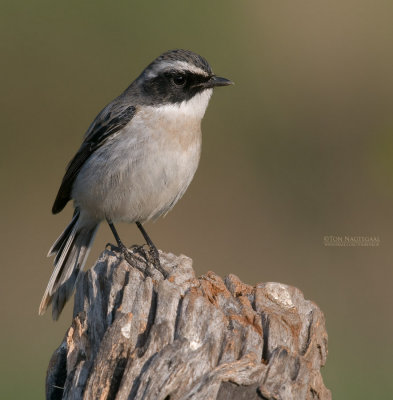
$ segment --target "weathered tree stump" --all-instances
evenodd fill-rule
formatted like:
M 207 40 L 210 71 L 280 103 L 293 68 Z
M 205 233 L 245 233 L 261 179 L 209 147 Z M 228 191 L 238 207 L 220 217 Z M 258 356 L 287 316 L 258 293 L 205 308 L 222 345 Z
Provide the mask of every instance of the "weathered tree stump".
M 130 265 L 113 249 L 104 252 L 95 265 L 81 277 L 76 290 L 73 321 L 62 343 L 53 355 L 48 368 L 46 387 L 47 399 L 160 399 L 165 400 L 248 399 L 331 399 L 331 393 L 324 385 L 319 369 L 325 364 L 327 355 L 327 337 L 323 314 L 313 302 L 306 300 L 298 289 L 279 283 L 262 283 L 252 286 L 244 284 L 233 274 L 223 280 L 212 271 L 196 279 L 192 266 L 192 260 L 184 256 L 160 253 L 162 265 L 170 276 L 166 280 L 155 270 L 149 278 Z

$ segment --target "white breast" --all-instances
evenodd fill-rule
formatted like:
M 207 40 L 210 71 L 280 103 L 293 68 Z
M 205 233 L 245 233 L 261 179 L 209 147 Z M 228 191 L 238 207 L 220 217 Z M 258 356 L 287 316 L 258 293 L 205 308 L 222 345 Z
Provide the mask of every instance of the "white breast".
M 113 221 L 143 222 L 147 220 L 154 219 L 169 211 L 184 193 L 193 178 L 199 162 L 201 147 L 201 121 L 211 95 L 210 89 L 188 101 L 177 105 L 167 105 L 159 107 L 147 107 L 137 110 L 136 114 L 130 122 L 92 155 L 83 166 L 75 182 L 72 194 L 76 204 L 99 220 L 107 218 Z

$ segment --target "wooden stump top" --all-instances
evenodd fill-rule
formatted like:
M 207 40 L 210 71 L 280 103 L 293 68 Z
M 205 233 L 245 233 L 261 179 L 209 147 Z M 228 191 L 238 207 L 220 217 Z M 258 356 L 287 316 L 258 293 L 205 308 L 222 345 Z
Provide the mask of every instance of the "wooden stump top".
M 92 269 L 82 275 L 76 289 L 73 321 L 61 344 L 53 355 L 48 369 L 46 387 L 47 399 L 136 399 L 189 400 L 221 399 L 331 399 L 331 393 L 324 385 L 319 369 L 325 364 L 327 355 L 327 336 L 323 314 L 313 301 L 305 300 L 300 290 L 280 283 L 260 283 L 254 286 L 245 284 L 232 274 L 223 279 L 211 271 L 197 279 L 190 258 L 160 252 L 161 263 L 170 276 L 165 281 L 158 271 L 149 277 L 132 267 L 114 250 L 105 250 Z

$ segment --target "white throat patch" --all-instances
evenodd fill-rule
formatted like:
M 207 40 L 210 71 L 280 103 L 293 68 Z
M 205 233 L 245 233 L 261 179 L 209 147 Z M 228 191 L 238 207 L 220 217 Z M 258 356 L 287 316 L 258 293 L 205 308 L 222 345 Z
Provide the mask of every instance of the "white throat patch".
M 190 99 L 184 101 L 180 103 L 168 104 L 154 107 L 157 111 L 165 113 L 169 113 L 182 114 L 188 117 L 198 119 L 202 119 L 204 115 L 213 91 L 213 89 L 205 89 L 205 90 L 197 94 Z

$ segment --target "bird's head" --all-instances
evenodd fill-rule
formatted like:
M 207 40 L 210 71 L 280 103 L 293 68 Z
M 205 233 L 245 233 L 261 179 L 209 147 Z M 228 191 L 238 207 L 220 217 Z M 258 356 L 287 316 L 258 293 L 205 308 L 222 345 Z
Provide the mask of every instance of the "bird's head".
M 201 56 L 191 51 L 178 49 L 165 52 L 148 65 L 134 83 L 129 89 L 138 90 L 138 98 L 143 104 L 156 107 L 165 106 L 171 106 L 180 108 L 189 113 L 193 113 L 197 116 L 202 117 L 205 111 L 212 93 L 212 88 L 220 86 L 227 86 L 233 84 L 230 80 L 215 75 L 207 61 Z

